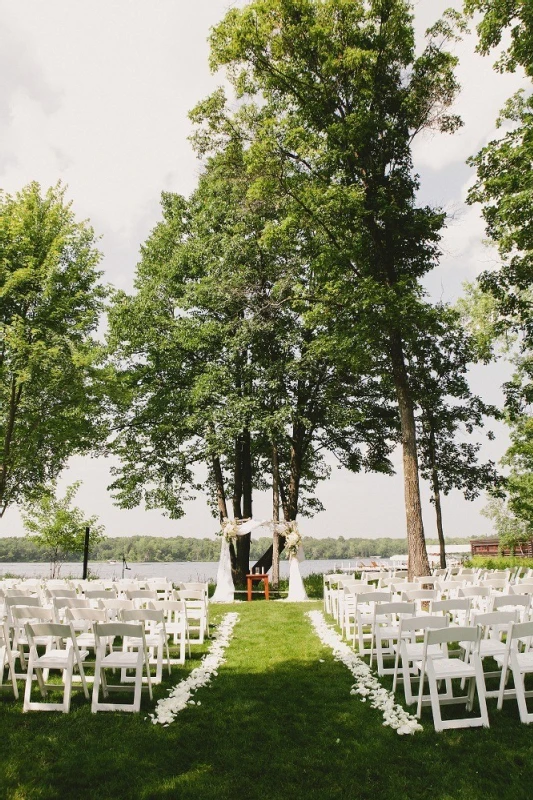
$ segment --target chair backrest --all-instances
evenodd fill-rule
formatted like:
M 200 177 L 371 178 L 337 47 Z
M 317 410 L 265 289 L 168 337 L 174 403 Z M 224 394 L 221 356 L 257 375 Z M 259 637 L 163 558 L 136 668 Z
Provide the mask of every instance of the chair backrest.
M 206 595 L 208 591 L 208 582 L 203 582 L 197 581 L 195 582 L 186 582 L 182 583 L 183 589 L 187 590 L 198 591 L 203 591 Z
M 194 591 L 180 590 L 178 593 L 180 599 L 187 601 L 205 601 L 205 596 L 202 591 Z
M 110 637 L 130 637 L 144 640 L 144 626 L 142 622 L 137 623 L 129 622 L 110 622 L 106 623 L 96 623 L 94 627 L 95 636 L 99 639 Z
M 75 635 L 70 624 L 51 622 L 40 623 L 26 622 L 25 629 L 30 646 L 34 646 L 34 639 L 38 637 L 53 637 L 56 639 L 75 639 Z
M 482 587 L 488 587 L 493 590 L 502 590 L 508 587 L 508 580 L 504 578 L 491 578 L 489 579 L 484 579 L 482 583 Z
M 161 610 L 168 615 L 176 613 L 185 614 L 187 610 L 185 601 L 179 600 L 155 600 L 150 602 L 149 607 L 153 608 L 157 610 Z
M 428 601 L 432 600 L 437 599 L 438 595 L 438 591 L 434 589 L 422 589 L 418 589 L 405 591 L 402 592 L 402 600 L 408 601 L 424 600 Z
M 140 599 L 149 599 L 147 600 L 157 599 L 157 591 L 148 589 L 136 589 L 134 590 L 127 590 L 126 593 L 127 599 L 133 600 Z
M 395 601 L 390 602 L 376 603 L 374 607 L 374 614 L 376 618 L 395 616 L 399 617 L 406 616 L 413 616 L 415 612 L 415 602 Z
M 39 598 L 35 596 L 16 596 L 14 597 L 6 596 L 4 601 L 8 617 L 11 610 L 17 606 L 24 606 L 41 607 L 41 602 Z
M 510 640 L 529 640 L 533 635 L 533 621 L 518 623 L 519 622 L 512 623 L 509 635 Z
M 362 594 L 359 599 L 358 606 L 361 605 L 365 606 L 373 604 L 382 603 L 390 603 L 392 599 L 391 591 L 384 591 L 377 590 L 372 592 Z
M 4 593 L 5 597 L 34 597 L 37 593 L 32 591 L 30 594 L 26 589 L 13 588 L 7 588 Z
M 84 593 L 85 598 L 89 600 L 110 599 L 117 599 L 117 591 L 113 588 L 109 589 L 101 588 L 95 589 L 86 589 Z
M 66 598 L 73 598 L 77 597 L 77 593 L 75 589 L 69 588 L 54 588 L 50 589 L 46 588 L 49 594 L 53 598 L 65 597 Z
M 39 620 L 53 622 L 54 620 L 53 610 L 49 608 L 45 608 L 31 605 L 32 606 L 13 606 L 11 609 L 12 620 L 20 622 L 26 620 Z
M 121 613 L 121 618 L 123 622 L 141 621 L 146 622 L 164 623 L 164 611 L 161 609 L 156 609 L 151 608 L 147 609 L 141 609 L 123 610 Z
M 464 586 L 460 588 L 458 593 L 459 597 L 485 597 L 485 598 L 490 596 L 490 587 L 473 586 Z
M 85 598 L 77 596 L 78 597 L 57 597 L 53 599 L 53 606 L 58 610 L 66 608 L 87 608 L 91 605 L 89 600 Z
M 419 577 L 414 580 L 418 584 L 418 588 L 421 589 L 424 587 L 435 587 L 439 582 L 439 577 L 435 576 L 422 576 L 424 577 Z
M 495 611 L 507 608 L 516 608 L 529 609 L 531 604 L 531 597 L 528 595 L 520 595 L 507 594 L 494 597 L 493 602 L 493 610 Z
M 115 598 L 100 598 L 98 602 L 98 607 L 103 608 L 107 610 L 111 610 L 118 611 L 126 609 L 132 609 L 134 605 L 132 600 Z
M 518 584 L 510 585 L 509 589 L 511 594 L 522 595 L 529 595 L 533 594 L 533 583 L 520 583 Z
M 402 617 L 400 620 L 400 636 L 407 634 L 411 634 L 418 631 L 424 631 L 429 628 L 442 628 L 448 626 L 448 617 L 441 615 L 422 615 L 424 616 Z
M 451 598 L 453 599 L 439 600 L 433 600 L 430 605 L 430 614 L 437 613 L 447 613 L 457 611 L 464 611 L 467 615 L 470 611 L 470 605 L 471 603 L 470 598 Z
M 437 644 L 445 644 L 458 641 L 465 642 L 478 642 L 481 636 L 481 630 L 476 626 L 460 626 L 456 627 L 448 627 L 437 629 L 428 627 L 425 631 L 424 638 L 424 643 L 426 647 Z
M 16 589 L 27 595 L 35 593 L 39 593 L 41 588 L 40 581 L 37 579 L 31 579 L 17 583 Z
M 484 632 L 484 638 L 497 639 L 501 639 L 501 636 L 509 630 L 512 623 L 518 622 L 518 617 L 519 611 L 517 609 L 509 611 L 495 611 L 484 613 L 479 613 L 473 612 L 472 617 L 472 623 L 481 627 Z
M 394 581 L 392 585 L 392 590 L 397 593 L 407 592 L 408 591 L 420 589 L 419 584 L 415 581 L 411 581 L 413 582 L 398 580 L 400 581 Z
M 74 607 L 68 609 L 66 615 L 67 619 L 74 621 L 80 621 L 89 623 L 102 622 L 107 622 L 108 620 L 106 610 L 101 608 Z

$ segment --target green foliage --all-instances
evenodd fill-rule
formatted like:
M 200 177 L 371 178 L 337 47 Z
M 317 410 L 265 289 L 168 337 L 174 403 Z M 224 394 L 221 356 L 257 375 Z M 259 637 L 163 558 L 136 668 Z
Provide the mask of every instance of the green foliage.
M 61 564 L 73 554 L 83 553 L 86 527 L 91 528 L 90 541 L 93 546 L 102 539 L 104 527 L 96 524 L 98 517 L 92 516 L 87 518 L 80 508 L 71 505 L 82 481 L 78 481 L 68 486 L 62 499 L 54 495 L 55 486 L 50 487 L 49 491 L 37 500 L 26 503 L 22 512 L 24 526 L 32 542 L 45 552 L 51 563 L 51 577 L 57 577 Z
M 474 500 L 483 489 L 498 490 L 502 482 L 492 461 L 479 463 L 480 443 L 468 439 L 484 427 L 488 418 L 500 418 L 501 414 L 495 407 L 487 404 L 478 396 L 472 394 L 467 378 L 469 366 L 476 360 L 475 343 L 461 327 L 458 314 L 453 308 L 438 305 L 434 310 L 432 318 L 427 314 L 428 326 L 424 337 L 420 336 L 411 346 L 409 353 L 411 361 L 410 368 L 416 401 L 419 410 L 417 422 L 421 475 L 431 483 L 434 503 L 440 493 L 447 495 L 453 488 L 461 490 L 467 500 Z M 493 440 L 494 434 L 489 430 L 486 437 Z
M 465 562 L 465 566 L 474 568 L 493 569 L 497 569 L 497 570 L 517 567 L 519 566 L 525 569 L 533 568 L 533 559 L 529 558 L 511 557 L 487 557 L 475 556 Z
M 10 504 L 38 497 L 48 483 L 55 480 L 70 455 L 93 450 L 104 434 L 102 419 L 102 401 L 105 372 L 101 369 L 102 350 L 91 337 L 97 326 L 105 295 L 96 267 L 100 259 L 93 230 L 86 222 L 76 222 L 71 206 L 65 199 L 65 190 L 59 185 L 42 194 L 38 184 L 32 183 L 15 196 L 0 194 L 0 440 L 0 517 Z
M 513 555 L 516 550 L 520 550 L 520 546 L 531 538 L 533 534 L 533 529 L 530 523 L 516 514 L 513 500 L 507 502 L 502 498 L 492 498 L 487 505 L 482 511 L 483 515 L 492 520 L 495 529 L 498 536 L 500 548 L 505 549 L 509 548 Z
M 533 17 L 530 0 L 465 0 L 464 4 L 467 14 L 472 15 L 476 12 L 481 12 L 482 17 L 477 26 L 477 30 L 479 38 L 478 50 L 485 55 L 502 44 L 502 39 L 506 46 L 496 64 L 496 68 L 500 71 L 514 72 L 519 65 L 523 67 L 529 76 L 533 78 Z M 510 38 L 505 37 L 506 32 L 510 32 Z
M 135 537 L 106 537 L 91 544 L 91 561 L 120 561 L 124 554 L 128 562 L 217 562 L 220 554 L 220 540 L 207 538 L 134 536 Z M 401 552 L 406 552 L 407 540 L 399 538 L 341 538 L 323 538 L 303 537 L 304 552 L 308 560 L 322 559 L 351 560 L 376 556 L 386 558 Z M 43 551 L 33 539 L 18 537 L 1 537 L 0 542 L 0 562 L 37 562 L 43 560 Z M 271 537 L 252 538 L 250 554 L 251 560 L 257 560 L 268 548 L 272 542 Z M 467 543 L 469 539 L 447 538 L 448 543 Z M 73 552 L 68 559 L 74 561 L 81 560 L 81 553 Z M 436 540 L 428 539 L 428 544 L 435 544 Z

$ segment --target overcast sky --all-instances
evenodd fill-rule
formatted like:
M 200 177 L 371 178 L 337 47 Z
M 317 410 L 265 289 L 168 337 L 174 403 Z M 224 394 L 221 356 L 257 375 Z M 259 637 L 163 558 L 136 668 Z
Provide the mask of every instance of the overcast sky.
M 207 39 L 210 27 L 217 23 L 231 4 L 224 0 L 93 0 L 89 3 L 78 0 L 0 0 L 0 188 L 12 194 L 34 179 L 45 188 L 61 179 L 66 185 L 78 217 L 89 219 L 100 237 L 106 281 L 127 291 L 131 289 L 140 246 L 160 218 L 159 201 L 161 190 L 189 194 L 195 187 L 200 167 L 186 138 L 192 130 L 186 113 L 224 79 L 209 73 Z M 474 53 L 475 40 L 469 36 L 455 49 L 460 58 L 459 76 L 463 89 L 456 108 L 466 124 L 455 136 L 425 136 L 415 142 L 415 163 L 422 180 L 421 197 L 426 202 L 446 208 L 450 215 L 441 264 L 426 281 L 431 297 L 453 302 L 461 294 L 461 284 L 496 262 L 496 255 L 483 243 L 483 224 L 478 211 L 463 204 L 472 174 L 464 161 L 495 136 L 495 119 L 506 98 L 520 86 L 520 76 L 498 75 L 491 69 L 492 58 L 481 58 Z M 351 474 L 333 466 L 331 480 L 318 489 L 326 511 L 301 523 L 303 534 L 317 536 L 405 536 L 402 471 L 392 478 Z M 101 459 L 73 458 L 59 485 L 84 480 L 76 501 L 89 513 L 97 513 L 110 536 L 139 534 L 213 536 L 217 527 L 202 497 L 188 505 L 185 518 L 174 522 L 155 512 L 118 510 L 105 490 L 110 481 L 108 461 Z M 479 513 L 485 502 L 467 503 L 457 492 L 444 499 L 444 523 L 447 536 L 484 535 L 491 532 L 490 523 Z M 504 364 L 473 370 L 472 387 L 488 401 L 501 402 L 500 385 L 508 373 Z M 451 0 L 419 0 L 415 4 L 417 30 L 422 33 L 448 5 L 460 6 Z M 17 509 L 9 509 L 0 523 L 1 535 L 19 535 L 24 532 Z M 506 429 L 497 427 L 498 439 L 484 450 L 487 457 L 499 459 L 507 447 Z M 424 489 L 426 536 L 435 536 L 433 508 Z M 267 495 L 255 498 L 255 516 L 270 517 L 271 500 Z

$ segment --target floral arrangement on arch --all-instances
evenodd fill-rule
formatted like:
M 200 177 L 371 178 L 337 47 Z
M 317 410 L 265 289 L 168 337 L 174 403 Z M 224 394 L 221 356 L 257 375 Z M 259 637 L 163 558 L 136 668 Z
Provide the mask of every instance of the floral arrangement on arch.
M 224 518 L 221 523 L 221 529 L 217 535 L 224 537 L 226 541 L 231 542 L 235 540 L 238 534 L 238 521 Z
M 300 546 L 302 541 L 302 537 L 299 531 L 297 521 L 289 521 L 284 523 L 280 533 L 285 539 L 285 548 L 289 555 L 297 555 Z

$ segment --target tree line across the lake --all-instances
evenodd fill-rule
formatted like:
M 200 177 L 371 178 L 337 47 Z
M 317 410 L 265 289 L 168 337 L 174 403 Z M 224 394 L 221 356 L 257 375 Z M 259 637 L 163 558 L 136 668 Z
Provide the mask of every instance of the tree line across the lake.
M 499 251 L 500 265 L 482 274 L 458 307 L 432 301 L 425 289 L 427 275 L 439 264 L 446 211 L 423 204 L 424 188 L 413 164 L 413 140 L 455 133 L 463 124 L 453 109 L 458 93 L 456 45 L 476 11 L 478 51 L 486 54 L 505 41 L 498 67 L 533 78 L 533 24 L 528 2 L 465 0 L 463 14 L 448 10 L 417 43 L 413 18 L 417 5 L 407 0 L 255 0 L 230 10 L 210 34 L 210 65 L 225 72 L 226 83 L 192 109 L 192 145 L 201 164 L 197 186 L 189 197 L 163 191 L 160 219 L 142 246 L 131 294 L 103 285 L 96 234 L 87 222 L 78 222 L 60 184 L 44 193 L 35 182 L 13 196 L 0 194 L 0 514 L 13 504 L 23 504 L 30 532 L 47 540 L 57 560 L 68 539 L 80 539 L 82 516 L 67 509 L 76 487 L 54 506 L 55 482 L 72 454 L 114 455 L 112 492 L 118 506 L 156 508 L 174 518 L 182 517 L 188 500 L 205 492 L 216 517 L 253 518 L 254 492 L 272 489 L 272 517 L 290 522 L 321 509 L 315 487 L 330 474 L 332 458 L 350 471 L 394 475 L 393 450 L 402 450 L 409 570 L 419 576 L 429 571 L 419 479 L 428 481 L 444 563 L 443 497 L 455 489 L 471 500 L 485 489 L 510 492 L 512 510 L 529 530 L 533 523 L 532 318 L 533 235 L 531 205 L 533 102 L 528 91 L 511 99 L 504 108 L 502 133 L 469 161 L 476 172 L 467 201 L 481 206 L 489 238 Z M 515 376 L 505 387 L 506 411 L 490 405 L 470 389 L 470 365 L 502 356 L 501 342 L 513 351 Z M 504 480 L 493 462 L 481 458 L 482 437 L 492 438 L 491 420 L 504 418 L 511 426 L 510 477 Z M 235 577 L 242 577 L 257 546 L 244 534 L 230 546 Z M 260 564 L 277 569 L 278 532 Z M 351 557 L 340 541 L 333 557 Z
M 172 537 L 135 536 L 107 538 L 100 540 L 91 548 L 90 561 L 120 561 L 124 556 L 128 562 L 218 561 L 220 552 L 220 539 L 214 539 L 186 537 Z M 407 540 L 395 538 L 366 539 L 362 538 L 345 538 L 341 536 L 337 538 L 323 538 L 303 537 L 303 543 L 306 559 L 344 559 L 367 558 L 374 556 L 385 557 L 407 552 Z M 1 537 L 0 542 L 0 562 L 41 562 L 50 558 L 50 551 L 29 539 L 21 537 Z M 260 537 L 251 541 L 251 559 L 258 559 L 271 543 L 271 539 L 267 537 Z M 73 561 L 82 561 L 82 556 L 79 551 L 66 555 L 67 559 Z M 468 543 L 469 539 L 446 539 L 450 543 Z

